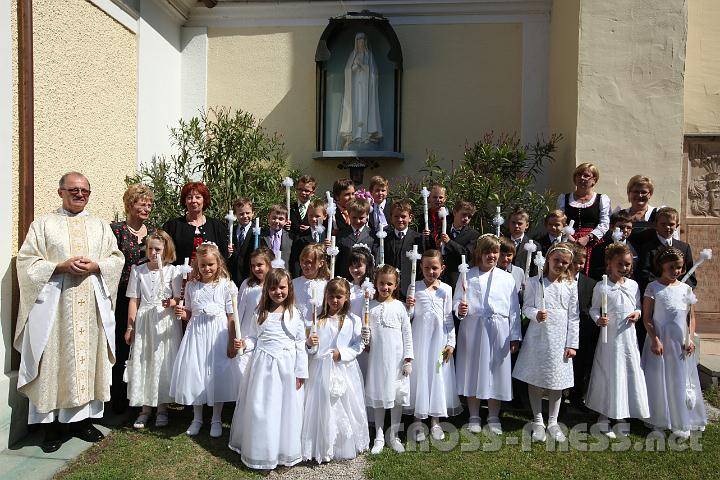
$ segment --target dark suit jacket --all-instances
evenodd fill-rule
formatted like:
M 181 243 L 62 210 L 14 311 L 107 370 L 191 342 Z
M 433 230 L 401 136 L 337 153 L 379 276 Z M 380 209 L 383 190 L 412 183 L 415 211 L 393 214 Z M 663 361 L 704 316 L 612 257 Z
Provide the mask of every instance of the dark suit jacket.
M 239 225 L 235 225 L 233 233 L 233 241 L 234 251 L 228 260 L 227 265 L 233 281 L 239 287 L 244 279 L 248 277 L 249 273 L 250 255 L 254 249 L 254 237 L 252 223 L 242 243 L 238 245 L 237 242 L 238 241 L 237 234 Z
M 423 242 L 423 236 L 414 230 L 408 229 L 402 240 L 397 237 L 394 228 L 390 225 L 384 244 L 385 254 L 385 263 L 394 267 L 400 269 L 400 283 L 398 297 L 403 301 L 406 297 L 408 288 L 411 282 L 422 279 L 422 270 L 418 260 L 418 262 L 415 279 L 411 279 L 411 271 L 412 263 L 405 253 L 413 251 L 413 245 L 417 245 L 419 254 L 424 253 Z
M 352 234 L 352 228 L 345 220 L 339 208 L 336 203 L 336 208 L 337 208 L 333 221 L 333 230 L 337 231 L 336 236 L 339 237 L 341 232 L 346 229 L 350 228 Z
M 280 251 L 281 249 L 281 257 L 285 264 L 285 268 L 289 270 L 290 266 L 290 255 L 292 248 L 293 241 L 292 236 L 290 233 L 283 229 L 282 231 L 281 242 Z M 269 229 L 264 229 L 261 240 L 261 244 L 268 248 L 272 249 L 272 242 Z
M 195 249 L 193 244 L 195 233 L 195 227 L 189 224 L 184 215 L 168 221 L 163 225 L 162 229 L 168 233 L 172 239 L 174 243 L 176 251 L 176 258 L 175 265 L 182 265 L 185 257 L 190 258 Z M 219 250 L 225 259 L 228 257 L 228 225 L 222 221 L 211 217 L 206 217 L 206 222 L 201 228 L 204 241 L 211 241 L 217 244 Z
M 390 209 L 392 204 L 392 200 L 388 197 L 385 201 L 385 205 L 383 209 L 383 213 L 384 213 L 387 224 L 386 229 L 391 227 L 391 213 Z M 377 232 L 377 225 L 375 220 L 374 209 L 374 204 L 369 215 L 369 225 L 373 232 Z
M 641 237 L 643 241 L 637 245 L 638 255 L 638 266 L 636 278 L 643 295 L 647 285 L 658 278 L 655 274 L 653 264 L 656 253 L 663 248 L 654 228 L 645 231 Z M 693 261 L 691 247 L 686 243 L 679 240 L 673 240 L 671 245 L 681 251 L 684 257 L 684 267 L 687 272 L 693 265 Z M 694 274 L 687 279 L 686 283 L 694 289 L 697 285 L 697 281 Z
M 459 275 L 458 268 L 461 263 L 461 255 L 466 255 L 466 259 L 469 266 L 473 267 L 473 255 L 476 242 L 480 235 L 477 231 L 469 227 L 465 227 L 453 240 L 452 236 L 450 241 L 445 247 L 445 253 L 444 257 L 445 269 L 442 280 L 449 284 L 454 291 Z
M 612 236 L 612 232 L 607 232 L 593 247 L 590 255 L 589 276 L 598 282 L 602 279 L 602 275 L 606 273 L 605 254 L 607 247 L 613 243 Z M 626 244 L 630 250 L 633 257 L 633 270 L 630 278 L 635 279 L 637 274 L 638 258 L 638 254 L 634 247 L 630 242 L 626 242 Z
M 310 234 L 298 236 L 293 242 L 290 255 L 290 263 L 288 267 L 292 277 L 296 278 L 302 275 L 300 264 L 300 256 L 304 248 L 308 245 L 318 243 L 323 243 L 326 237 L 325 233 L 321 234 L 320 242 L 315 242 L 311 233 Z
M 579 273 L 577 282 L 580 323 L 580 337 L 579 350 L 586 349 L 592 346 L 594 352 L 594 345 L 598 337 L 599 329 L 590 316 L 589 311 L 592 305 L 593 290 L 597 282 L 583 273 Z
M 309 234 L 310 230 L 309 229 L 302 233 L 300 229 L 300 224 L 309 226 L 309 219 L 307 213 L 302 219 L 300 216 L 300 212 L 299 207 L 297 201 L 291 204 L 289 216 L 291 223 L 291 228 L 290 232 L 292 233 L 294 238 L 298 238 L 299 236 Z
M 549 234 L 545 234 L 537 238 L 535 241 L 539 246 L 539 248 L 542 252 L 543 256 L 546 256 L 547 252 L 552 244 Z
M 439 236 L 440 236 L 442 228 L 442 221 L 432 209 L 429 209 L 429 215 L 430 229 L 431 233 L 429 237 L 424 237 L 425 249 L 438 249 L 440 244 Z M 447 230 L 449 236 L 453 224 L 454 216 L 450 208 L 446 207 L 448 210 L 448 214 L 446 218 Z M 419 218 L 419 222 L 420 228 L 424 229 L 425 227 L 423 218 Z
M 344 277 L 351 281 L 352 279 L 349 273 L 350 261 L 350 254 L 353 246 L 357 244 L 366 244 L 370 249 L 373 255 L 376 255 L 377 241 L 372 230 L 366 225 L 361 232 L 360 236 L 356 240 L 353 229 L 350 225 L 338 232 L 336 240 L 336 245 L 339 250 L 336 260 L 335 271 L 335 275 Z
M 531 238 L 527 231 L 523 236 L 523 238 L 519 245 L 516 248 L 516 253 L 513 259 L 513 265 L 521 268 L 524 270 L 526 267 L 526 262 L 528 254 L 524 247 L 528 242 Z M 537 266 L 531 261 L 529 272 L 529 276 L 537 276 Z M 532 239 L 541 250 L 543 246 L 539 244 L 538 240 Z M 547 240 L 549 249 L 549 237 L 545 240 Z M 506 237 L 512 241 L 512 238 L 509 236 Z M 544 251 L 548 250 L 546 248 Z

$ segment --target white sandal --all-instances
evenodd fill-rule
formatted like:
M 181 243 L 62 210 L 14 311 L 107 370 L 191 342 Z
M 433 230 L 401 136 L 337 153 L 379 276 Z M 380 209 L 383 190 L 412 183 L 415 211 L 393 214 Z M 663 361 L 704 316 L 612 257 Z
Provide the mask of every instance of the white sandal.
M 132 426 L 136 429 L 141 429 L 145 428 L 148 422 L 150 415 L 150 413 L 140 413 Z

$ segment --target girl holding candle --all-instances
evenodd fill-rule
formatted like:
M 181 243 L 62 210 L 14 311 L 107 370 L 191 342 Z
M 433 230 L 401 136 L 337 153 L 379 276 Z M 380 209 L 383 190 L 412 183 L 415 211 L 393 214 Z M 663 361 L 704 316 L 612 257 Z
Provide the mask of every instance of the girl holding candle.
M 253 331 L 238 342 L 237 346 L 253 353 L 240 387 L 230 433 L 229 448 L 241 454 L 241 461 L 251 469 L 275 469 L 278 465 L 293 466 L 302 460 L 301 435 L 303 420 L 303 395 L 299 392 L 308 376 L 308 366 L 305 348 L 305 328 L 301 317 L 294 305 L 294 295 L 290 275 L 285 269 L 274 268 L 266 274 L 261 299 L 257 309 Z
M 133 266 L 131 270 L 126 294 L 129 300 L 128 328 L 124 337 L 127 344 L 132 346 L 132 354 L 127 362 L 128 382 L 128 398 L 132 407 L 141 406 L 142 410 L 134 423 L 134 428 L 144 428 L 148 422 L 153 407 L 157 407 L 155 426 L 162 427 L 168 424 L 167 404 L 173 400 L 170 394 L 170 380 L 174 363 L 182 335 L 181 323 L 176 320 L 173 308 L 176 304 L 174 297 L 179 296 L 180 278 L 172 264 L 175 260 L 175 251 L 171 238 L 163 230 L 157 230 L 146 237 L 146 252 L 149 262 L 138 266 Z
M 352 248 L 350 256 L 350 266 L 349 271 L 352 281 L 350 288 L 350 312 L 360 318 L 363 318 L 365 299 L 365 292 L 362 286 L 366 279 L 372 282 L 374 278 L 374 258 L 368 246 L 359 243 Z M 364 378 L 367 371 L 368 356 L 365 350 L 357 358 L 357 360 Z
M 234 322 L 231 296 L 237 295 L 237 290 L 230 277 L 217 246 L 211 243 L 203 243 L 197 249 L 197 255 L 193 263 L 192 279 L 186 286 L 185 307 L 176 306 L 174 314 L 189 323 L 179 348 L 172 374 L 170 393 L 178 404 L 193 405 L 194 417 L 186 432 L 190 436 L 198 435 L 203 423 L 203 405 L 207 404 L 213 407 L 210 436 L 216 438 L 222 435 L 221 413 L 224 402 L 236 401 L 241 374 L 239 362 L 227 355 L 233 339 L 229 335 L 229 325 Z
M 302 275 L 292 281 L 295 294 L 295 307 L 299 312 L 306 326 L 309 327 L 312 322 L 312 310 L 310 301 L 313 292 L 317 292 L 321 296 L 324 291 L 326 283 L 330 278 L 330 273 L 325 257 L 325 250 L 323 244 L 308 244 L 302 251 L 300 255 L 300 266 L 302 271 Z
M 270 249 L 263 247 L 251 252 L 249 259 L 249 276 L 241 285 L 237 296 L 239 311 L 240 338 L 245 337 L 254 332 L 254 320 L 260 300 L 266 274 L 270 270 L 274 255 Z M 240 370 L 244 374 L 252 354 L 248 353 L 239 356 Z M 231 357 L 235 357 L 242 349 L 239 341 L 234 341 L 229 353 Z M 230 338 L 237 340 L 238 336 L 233 322 L 230 326 Z
M 574 385 L 572 358 L 576 355 L 579 339 L 578 293 L 570 266 L 573 259 L 573 251 L 570 244 L 558 243 L 549 248 L 541 276 L 530 278 L 525 290 L 523 312 L 530 321 L 513 373 L 513 377 L 527 383 L 529 396 L 534 418 L 532 437 L 533 441 L 545 441 L 546 433 L 541 407 L 543 392 L 547 392 L 549 403 L 548 433 L 557 441 L 565 441 L 565 437 L 557 422 L 562 396 L 562 391 Z
M 628 435 L 630 425 L 623 420 L 631 417 L 640 419 L 649 417 L 648 398 L 644 375 L 640 365 L 640 356 L 634 324 L 641 318 L 641 302 L 638 284 L 633 280 L 625 277 L 632 272 L 633 258 L 630 248 L 620 243 L 614 243 L 606 249 L 605 258 L 609 280 L 606 290 L 602 282 L 595 285 L 590 313 L 593 320 L 607 331 L 608 343 L 597 342 L 591 376 L 585 402 L 587 407 L 601 414 L 598 421 L 601 428 L 611 439 L 617 434 Z M 609 427 L 609 419 L 616 419 L 620 421 L 614 433 Z M 606 311 L 602 313 L 603 293 L 606 297 Z
M 479 237 L 474 254 L 474 267 L 467 272 L 467 295 L 460 278 L 455 288 L 453 303 L 454 309 L 460 320 L 458 336 L 457 380 L 457 393 L 467 397 L 470 418 L 468 428 L 473 434 L 481 431 L 479 412 L 481 399 L 487 399 L 489 412 L 487 420 L 491 431 L 496 434 L 502 433 L 499 415 L 502 401 L 512 401 L 511 353 L 518 351 L 521 338 L 521 323 L 518 291 L 512 274 L 496 267 L 500 250 L 500 243 L 497 235 L 487 234 Z
M 308 382 L 306 388 L 305 411 L 302 435 L 302 450 L 304 460 L 315 460 L 320 463 L 336 460 L 352 459 L 368 448 L 369 436 L 366 411 L 363 399 L 363 378 L 356 359 L 364 347 L 361 335 L 361 319 L 350 312 L 350 285 L 345 278 L 334 278 L 328 282 L 318 322 L 317 333 L 310 336 L 305 343 L 309 353 L 316 348 L 316 353 L 310 353 Z
M 456 392 L 455 371 L 453 356 L 455 345 L 455 332 L 452 311 L 452 288 L 439 280 L 445 268 L 439 250 L 432 249 L 424 252 L 421 261 L 423 280 L 416 282 L 415 295 L 407 298 L 407 304 L 414 307 L 413 326 L 412 333 L 414 350 L 416 351 L 415 366 L 410 377 L 410 405 L 405 412 L 413 414 L 418 421 L 430 417 L 431 421 L 430 432 L 434 439 L 441 440 L 445 437 L 439 422 L 439 418 L 457 415 L 463 410 Z M 424 431 L 417 431 L 416 441 L 423 441 L 426 437 Z
M 375 278 L 376 295 L 369 305 L 369 325 L 362 328 L 363 339 L 369 350 L 368 369 L 365 381 L 365 397 L 366 405 L 373 409 L 376 434 L 371 453 L 376 454 L 381 452 L 385 444 L 384 422 L 386 409 L 390 409 L 391 426 L 388 435 L 390 446 L 399 453 L 406 451 L 397 436 L 403 408 L 410 406 L 410 396 L 409 377 L 412 371 L 413 349 L 411 328 L 405 305 L 396 299 L 400 279 L 398 271 L 390 265 L 384 265 L 377 270 Z
M 690 340 L 694 337 L 695 325 L 694 308 L 688 298 L 693 296 L 691 287 L 678 279 L 684 273 L 684 260 L 682 252 L 674 247 L 666 247 L 658 252 L 654 260 L 655 268 L 659 279 L 649 284 L 645 291 L 642 312 L 647 334 L 641 358 L 641 365 L 645 375 L 649 401 L 650 417 L 648 422 L 659 430 L 670 430 L 679 437 L 689 437 L 691 430 L 704 430 L 707 420 L 698 376 L 694 342 L 685 340 L 689 333 Z M 685 322 L 689 315 L 690 323 Z

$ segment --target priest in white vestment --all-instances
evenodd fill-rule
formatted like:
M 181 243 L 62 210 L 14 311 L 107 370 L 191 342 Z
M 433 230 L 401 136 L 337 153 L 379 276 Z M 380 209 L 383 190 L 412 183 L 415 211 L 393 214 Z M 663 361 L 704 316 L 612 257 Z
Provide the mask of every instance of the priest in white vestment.
M 109 224 L 105 221 L 91 215 L 85 210 L 90 194 L 90 186 L 86 177 L 76 172 L 70 172 L 61 178 L 58 193 L 62 200 L 62 208 L 34 220 L 17 255 L 17 269 L 20 292 L 20 302 L 14 346 L 21 354 L 17 390 L 29 398 L 28 422 L 44 424 L 45 438 L 41 447 L 48 453 L 61 447 L 63 434 L 60 424 L 71 434 L 89 441 L 98 441 L 104 437 L 88 420 L 103 417 L 103 403 L 110 399 L 111 368 L 114 363 L 115 325 L 113 310 L 115 297 L 124 259 Z

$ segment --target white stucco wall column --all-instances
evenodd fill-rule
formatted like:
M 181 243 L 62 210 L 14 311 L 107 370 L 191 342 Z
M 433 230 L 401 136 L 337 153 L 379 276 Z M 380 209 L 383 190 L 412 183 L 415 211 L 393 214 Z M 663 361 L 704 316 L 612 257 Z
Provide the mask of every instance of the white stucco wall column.
M 181 85 L 181 51 L 180 18 L 172 16 L 162 4 L 163 0 L 145 0 L 141 4 L 137 35 L 138 47 L 137 158 L 138 165 L 148 164 L 155 155 L 167 155 L 172 151 L 169 136 L 169 128 L 176 125 L 181 115 L 180 99 Z
M 524 21 L 522 33 L 523 37 L 522 94 L 522 109 L 521 140 L 523 144 L 533 143 L 540 136 L 549 137 L 548 96 L 550 28 L 550 15 L 538 15 Z
M 207 74 L 208 46 L 207 27 L 182 27 L 181 32 L 181 107 L 182 119 L 188 119 L 197 115 L 207 107 L 207 94 L 208 78 Z

